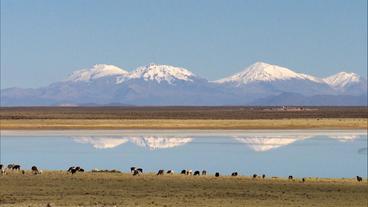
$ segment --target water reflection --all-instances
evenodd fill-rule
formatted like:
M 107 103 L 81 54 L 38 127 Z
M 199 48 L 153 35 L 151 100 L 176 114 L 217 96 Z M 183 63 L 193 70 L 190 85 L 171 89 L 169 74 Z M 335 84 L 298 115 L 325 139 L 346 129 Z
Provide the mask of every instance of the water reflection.
M 44 169 L 65 169 L 73 165 L 83 166 L 87 170 L 95 168 L 104 169 L 117 169 L 125 172 L 132 166 L 142 166 L 146 172 L 155 172 L 159 169 L 171 169 L 179 171 L 185 168 L 190 169 L 205 169 L 209 172 L 218 172 L 226 174 L 236 171 L 247 176 L 255 173 L 276 176 L 285 176 L 290 174 L 302 177 L 314 176 L 323 177 L 350 177 L 367 174 L 367 132 L 363 130 L 272 130 L 236 130 L 232 131 L 224 130 L 193 131 L 177 130 L 179 131 L 157 130 L 103 131 L 81 131 L 1 131 L 0 163 L 18 163 L 28 169 L 33 165 L 39 166 Z
M 105 149 L 114 148 L 126 143 L 129 142 L 142 147 L 152 150 L 160 149 L 177 147 L 183 145 L 188 144 L 196 140 L 200 140 L 201 138 L 186 137 L 160 136 L 137 136 L 131 137 L 121 136 L 109 137 L 87 136 L 81 136 L 79 137 L 71 137 L 75 142 L 83 144 L 88 144 L 92 145 L 95 149 Z M 254 151 L 259 152 L 263 152 L 278 148 L 292 144 L 297 141 L 300 141 L 317 137 L 313 135 L 289 135 L 262 135 L 233 136 L 229 138 L 237 141 L 238 143 L 243 144 Z M 351 142 L 357 139 L 362 135 L 357 134 L 353 135 L 331 135 L 326 137 L 336 140 L 340 142 Z

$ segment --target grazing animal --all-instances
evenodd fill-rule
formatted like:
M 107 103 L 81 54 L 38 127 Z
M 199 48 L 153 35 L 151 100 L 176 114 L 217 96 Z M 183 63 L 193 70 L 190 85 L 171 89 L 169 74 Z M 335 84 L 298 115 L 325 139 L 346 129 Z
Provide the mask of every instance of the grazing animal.
M 135 169 L 141 173 L 143 173 L 143 169 L 141 168 L 139 168 Z
M 186 170 L 182 170 L 181 173 L 182 174 L 186 175 L 187 173 L 187 171 Z
M 219 177 L 220 175 L 219 171 L 218 173 L 217 171 L 215 174 L 215 177 Z
M 20 165 L 14 165 L 12 168 L 12 170 L 20 170 Z
M 135 167 L 131 167 L 130 170 L 132 174 L 137 168 Z
M 169 170 L 165 173 L 170 174 L 174 174 L 174 171 L 173 170 Z
M 207 173 L 206 169 L 205 171 L 204 169 L 202 172 L 202 175 L 206 175 Z
M 71 167 L 66 171 L 69 172 L 72 174 L 76 173 L 78 171 L 76 167 L 72 166 L 74 167 Z
M 291 175 L 289 175 L 288 178 L 289 180 L 293 180 L 293 176 Z
M 8 164 L 7 168 L 11 170 L 11 168 L 12 170 L 15 165 L 16 164 Z
M 77 170 L 75 171 L 80 171 L 81 167 L 77 166 L 75 169 Z
M 200 171 L 195 171 L 194 174 L 194 176 L 199 176 L 200 175 Z
M 187 175 L 192 175 L 193 171 L 191 170 L 187 170 Z
M 302 178 L 302 182 L 305 182 L 307 180 L 304 178 Z
M 164 174 L 164 170 L 161 169 L 161 171 L 160 169 L 156 175 L 163 175 Z
M 257 174 L 253 174 L 253 179 L 257 178 Z
M 265 179 L 266 175 L 264 174 L 263 173 L 262 178 Z
M 233 176 L 238 176 L 238 173 L 236 172 L 234 172 L 230 175 Z
M 360 182 L 363 180 L 362 177 L 358 176 L 356 176 L 357 181 Z
M 132 172 L 133 176 L 136 176 L 141 174 L 140 171 L 136 170 L 135 170 Z
M 82 172 L 86 171 L 82 168 L 81 168 L 77 171 Z
M 41 171 L 39 170 L 38 169 L 36 166 L 32 166 L 31 171 L 32 169 L 32 173 L 36 175 L 37 174 L 41 174 Z
M 0 170 L 4 169 L 3 168 L 3 164 L 0 164 Z

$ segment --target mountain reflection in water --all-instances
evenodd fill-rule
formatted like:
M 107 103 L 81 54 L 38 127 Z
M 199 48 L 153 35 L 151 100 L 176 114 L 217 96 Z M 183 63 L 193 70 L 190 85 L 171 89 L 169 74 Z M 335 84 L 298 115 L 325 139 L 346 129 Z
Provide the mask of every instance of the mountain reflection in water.
M 191 143 L 196 140 L 200 140 L 202 138 L 185 137 L 163 136 L 141 136 L 127 137 L 125 136 L 119 137 L 118 136 L 112 137 L 84 136 L 71 137 L 75 142 L 83 144 L 88 144 L 92 145 L 95 149 L 105 149 L 114 148 L 126 143 L 129 142 L 148 149 L 152 150 L 168 148 L 171 148 Z M 317 136 L 309 135 L 278 135 L 274 136 L 270 135 L 258 136 L 253 136 L 250 135 L 246 136 L 234 136 L 229 138 L 236 140 L 239 144 L 243 144 L 253 150 L 257 152 L 263 152 L 278 148 L 289 145 L 297 141 L 300 141 L 308 139 L 312 139 Z M 347 142 L 352 141 L 359 138 L 361 135 L 332 135 L 326 137 L 337 140 L 340 142 Z

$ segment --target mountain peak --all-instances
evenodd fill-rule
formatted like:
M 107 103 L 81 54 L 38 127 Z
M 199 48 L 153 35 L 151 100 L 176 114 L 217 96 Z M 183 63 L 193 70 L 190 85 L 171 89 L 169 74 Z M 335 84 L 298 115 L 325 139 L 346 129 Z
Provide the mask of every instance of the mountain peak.
M 104 77 L 127 74 L 128 72 L 118 67 L 113 65 L 101 64 L 96 64 L 91 68 L 87 69 L 83 69 L 75 71 L 67 78 L 67 81 L 89 81 Z
M 138 68 L 134 71 L 129 74 L 127 78 L 132 79 L 143 79 L 146 81 L 150 80 L 154 80 L 160 83 L 162 81 L 166 81 L 171 84 L 177 80 L 188 81 L 193 81 L 193 80 L 196 76 L 191 72 L 186 69 L 178 67 L 176 67 L 168 65 L 163 65 L 151 63 L 151 64 L 141 67 Z
M 358 75 L 354 73 L 342 72 L 340 72 L 336 74 L 323 79 L 326 83 L 336 88 L 340 88 L 344 87 L 349 84 L 359 82 L 361 79 L 362 78 Z
M 282 67 L 277 65 L 272 65 L 267 63 L 261 62 L 256 62 L 235 75 L 224 78 L 215 82 L 222 83 L 235 83 L 239 85 L 244 84 L 255 82 L 268 82 L 280 80 L 296 79 L 300 79 L 307 80 L 315 82 L 322 82 L 318 78 L 308 75 L 295 72 L 287 68 Z

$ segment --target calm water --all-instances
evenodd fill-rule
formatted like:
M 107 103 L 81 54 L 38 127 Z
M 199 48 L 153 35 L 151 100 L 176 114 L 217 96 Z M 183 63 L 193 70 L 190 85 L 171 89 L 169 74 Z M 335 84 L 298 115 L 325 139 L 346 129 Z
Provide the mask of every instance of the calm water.
M 367 177 L 367 132 L 359 130 L 322 131 L 300 130 L 281 131 L 277 130 L 237 131 L 153 131 L 140 130 L 136 131 L 35 131 L 1 131 L 1 164 L 18 163 L 27 168 L 36 165 L 43 169 L 64 169 L 74 165 L 79 165 L 87 169 L 115 169 L 126 171 L 132 166 L 142 167 L 146 171 L 156 171 L 160 169 L 172 169 L 176 171 L 183 169 L 206 170 L 213 173 L 217 171 L 226 174 L 236 171 L 244 175 L 249 175 L 254 173 L 272 176 L 286 176 L 290 174 L 300 177 L 314 176 L 319 177 L 352 177 L 358 175 Z

